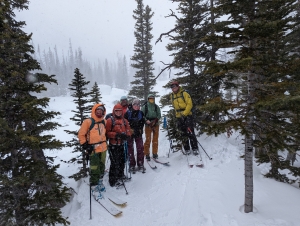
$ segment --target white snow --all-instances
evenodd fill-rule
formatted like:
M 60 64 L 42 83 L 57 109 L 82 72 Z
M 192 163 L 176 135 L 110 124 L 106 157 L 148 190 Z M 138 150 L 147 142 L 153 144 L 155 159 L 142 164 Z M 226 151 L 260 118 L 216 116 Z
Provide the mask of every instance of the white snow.
M 108 173 L 104 178 L 104 183 L 108 192 L 127 202 L 125 207 L 114 206 L 124 212 L 116 218 L 110 214 L 92 198 L 92 219 L 90 219 L 90 202 L 88 178 L 76 182 L 68 177 L 77 171 L 78 166 L 65 164 L 59 160 L 68 160 L 75 155 L 71 153 L 72 149 L 67 147 L 59 151 L 46 152 L 49 156 L 57 156 L 55 164 L 60 164 L 59 173 L 63 175 L 65 183 L 76 191 L 70 203 L 62 208 L 63 214 L 70 221 L 72 226 L 94 225 L 109 226 L 172 226 L 176 225 L 181 226 L 300 226 L 300 220 L 299 209 L 300 203 L 299 188 L 295 185 L 284 184 L 271 179 L 264 178 L 262 174 L 268 172 L 269 164 L 258 165 L 254 163 L 254 211 L 247 214 L 243 212 L 244 194 L 244 160 L 239 156 L 243 155 L 244 149 L 242 138 L 238 133 L 234 133 L 229 139 L 225 133 L 217 137 L 200 136 L 198 140 L 212 159 L 211 161 L 201 149 L 201 155 L 204 161 L 204 168 L 188 168 L 186 157 L 179 152 L 169 154 L 170 167 L 156 164 L 157 170 L 152 170 L 145 162 L 146 174 L 138 172 L 125 184 L 129 194 L 127 196 L 124 189 L 111 188 L 108 183 Z M 54 119 L 63 126 L 53 132 L 61 141 L 67 141 L 72 138 L 63 130 L 79 130 L 70 119 L 73 115 L 71 111 L 76 108 L 72 97 L 56 97 L 50 99 L 49 110 L 61 111 L 61 115 Z M 102 101 L 107 106 L 107 114 L 111 111 L 114 104 L 121 96 L 126 95 L 127 91 L 100 85 Z M 159 138 L 159 156 L 167 156 L 169 149 L 169 142 L 166 137 L 166 132 L 161 130 Z M 167 81 L 158 82 L 156 90 L 163 94 L 170 92 L 160 87 Z M 108 159 L 106 168 L 110 165 Z

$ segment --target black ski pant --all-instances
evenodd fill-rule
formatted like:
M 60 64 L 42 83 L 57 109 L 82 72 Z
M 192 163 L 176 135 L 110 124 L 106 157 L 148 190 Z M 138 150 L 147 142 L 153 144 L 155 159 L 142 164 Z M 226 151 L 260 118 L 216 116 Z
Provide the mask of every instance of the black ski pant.
M 183 144 L 185 151 L 191 150 L 190 149 L 190 144 L 193 151 L 195 149 L 199 150 L 198 149 L 198 143 L 194 132 L 194 128 L 193 117 L 189 115 L 189 116 L 177 118 L 177 128 L 182 132 L 183 138 Z
M 119 179 L 123 178 L 124 174 L 125 162 L 124 150 L 124 146 L 123 144 L 121 145 L 109 145 L 109 154 L 111 163 L 109 171 L 109 185 L 113 187 Z

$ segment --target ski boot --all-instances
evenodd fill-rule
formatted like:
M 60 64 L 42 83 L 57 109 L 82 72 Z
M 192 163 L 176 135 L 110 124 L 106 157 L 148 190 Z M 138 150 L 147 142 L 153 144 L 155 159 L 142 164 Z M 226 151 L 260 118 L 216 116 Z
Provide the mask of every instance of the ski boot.
M 103 179 L 99 179 L 98 185 L 99 187 L 100 192 L 105 192 L 106 190 L 106 189 L 103 183 Z
M 93 185 L 95 186 L 91 186 L 92 193 L 96 201 L 98 201 L 98 200 L 103 198 L 103 197 L 99 188 L 99 185 Z

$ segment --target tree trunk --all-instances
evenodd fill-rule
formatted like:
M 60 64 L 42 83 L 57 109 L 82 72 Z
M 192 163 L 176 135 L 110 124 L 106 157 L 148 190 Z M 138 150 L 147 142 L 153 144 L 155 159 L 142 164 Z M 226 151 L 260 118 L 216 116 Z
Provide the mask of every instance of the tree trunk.
M 253 134 L 252 127 L 253 129 L 254 119 L 252 105 L 254 102 L 255 78 L 255 74 L 249 72 L 247 78 L 248 76 L 248 99 L 247 104 L 249 115 L 247 119 L 246 125 L 247 133 L 245 136 L 245 198 L 244 209 L 245 213 L 253 212 Z

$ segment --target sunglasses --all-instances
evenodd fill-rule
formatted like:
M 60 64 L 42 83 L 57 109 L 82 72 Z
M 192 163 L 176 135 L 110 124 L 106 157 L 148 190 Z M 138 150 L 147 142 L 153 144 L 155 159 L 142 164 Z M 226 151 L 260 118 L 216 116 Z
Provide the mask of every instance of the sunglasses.
M 116 112 L 122 112 L 122 110 L 118 109 L 116 110 L 114 111 Z
M 174 84 L 170 86 L 170 88 L 174 88 L 179 86 Z

